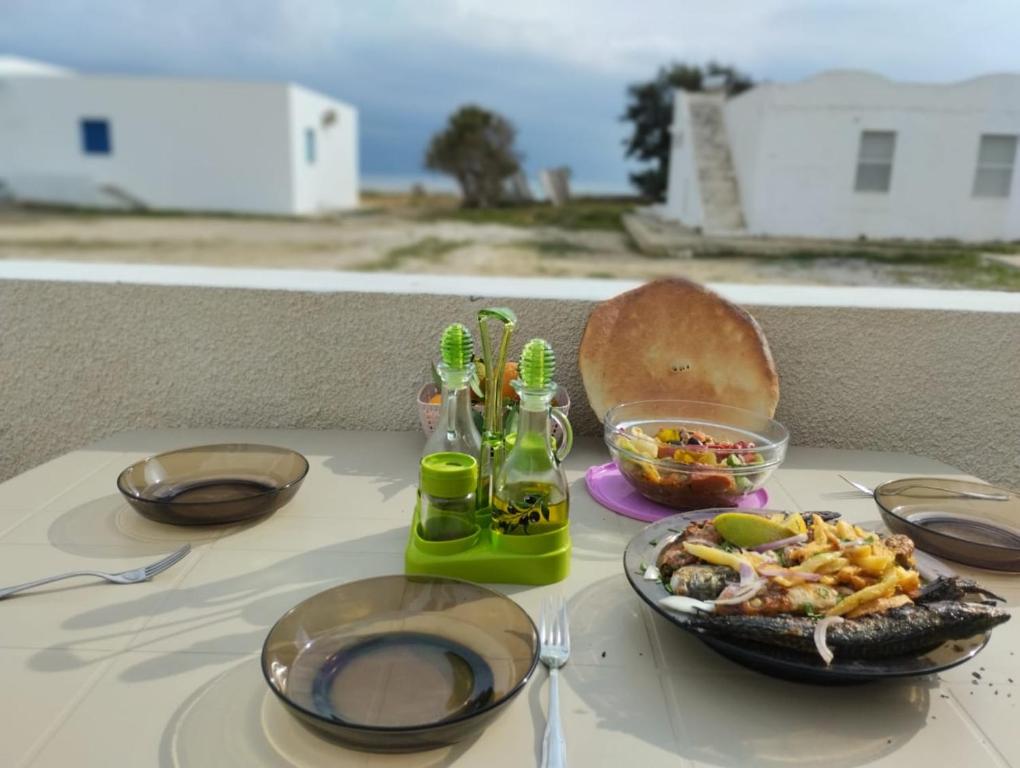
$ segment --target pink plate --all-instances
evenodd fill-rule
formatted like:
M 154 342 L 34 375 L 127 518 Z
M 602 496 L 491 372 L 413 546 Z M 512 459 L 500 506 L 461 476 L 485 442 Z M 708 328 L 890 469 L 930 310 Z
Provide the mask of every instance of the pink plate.
M 591 496 L 599 503 L 612 511 L 624 516 L 644 522 L 653 522 L 681 511 L 654 502 L 644 497 L 622 476 L 614 462 L 590 467 L 586 473 L 586 485 Z M 762 488 L 747 495 L 737 504 L 737 508 L 748 509 L 761 509 L 766 507 L 768 500 L 768 492 Z

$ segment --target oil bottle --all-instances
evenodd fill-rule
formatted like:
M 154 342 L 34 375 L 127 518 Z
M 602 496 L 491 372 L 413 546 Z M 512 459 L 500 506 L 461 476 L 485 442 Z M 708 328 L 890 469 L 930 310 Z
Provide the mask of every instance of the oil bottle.
M 572 431 L 568 420 L 558 411 L 554 411 L 551 404 L 557 388 L 553 378 L 555 371 L 555 359 L 550 345 L 544 339 L 532 339 L 524 347 L 519 365 L 519 378 L 511 383 L 520 398 L 517 432 L 513 444 L 500 469 L 494 485 L 492 523 L 494 529 L 504 534 L 525 535 L 551 531 L 568 525 L 569 492 L 565 474 L 561 463 L 572 447 Z M 550 430 L 551 420 L 556 420 L 563 429 L 564 439 L 558 451 L 554 450 Z
M 438 453 L 456 452 L 466 454 L 478 461 L 481 453 L 481 437 L 473 418 L 471 402 L 470 384 L 475 368 L 473 362 L 473 340 L 465 325 L 454 323 L 447 327 L 442 334 L 440 345 L 441 361 L 437 367 L 442 384 L 442 399 L 440 415 L 435 430 L 427 440 L 423 453 L 423 457 Z

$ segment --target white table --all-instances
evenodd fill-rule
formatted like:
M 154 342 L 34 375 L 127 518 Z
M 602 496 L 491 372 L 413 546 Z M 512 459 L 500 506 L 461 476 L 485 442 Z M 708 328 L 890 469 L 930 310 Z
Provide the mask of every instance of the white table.
M 367 576 L 401 572 L 421 436 L 416 434 L 262 430 L 189 430 L 132 432 L 71 453 L 0 485 L 0 586 L 85 566 L 114 571 L 150 562 L 188 540 L 195 550 L 187 559 L 149 583 L 125 586 L 69 581 L 0 603 L 0 668 L 4 685 L 0 714 L 0 766 L 231 766 L 437 765 L 525 766 L 537 763 L 547 694 L 543 669 L 499 719 L 473 741 L 434 752 L 389 756 L 352 752 L 309 734 L 268 691 L 259 670 L 258 653 L 269 626 L 293 604 L 331 585 Z M 537 617 L 544 596 L 560 593 L 568 598 L 575 650 L 560 685 L 569 761 L 574 766 L 859 766 L 1020 766 L 1020 620 L 996 629 L 989 647 L 974 661 L 937 677 L 844 688 L 821 688 L 783 682 L 743 670 L 648 610 L 630 589 L 622 571 L 622 549 L 641 524 L 618 517 L 595 504 L 583 488 L 583 469 L 607 459 L 599 442 L 581 439 L 569 461 L 574 552 L 570 577 L 549 587 L 498 586 Z M 295 499 L 275 515 L 256 524 L 213 530 L 163 526 L 139 517 L 120 498 L 113 483 L 119 469 L 146 455 L 188 445 L 235 440 L 286 445 L 307 455 L 312 469 Z M 872 484 L 898 475 L 960 473 L 930 460 L 897 454 L 795 449 L 769 485 L 772 507 L 792 509 L 832 509 L 861 524 L 878 520 L 873 501 L 849 497 L 837 471 Z M 1020 578 L 979 573 L 983 584 L 1020 603 Z

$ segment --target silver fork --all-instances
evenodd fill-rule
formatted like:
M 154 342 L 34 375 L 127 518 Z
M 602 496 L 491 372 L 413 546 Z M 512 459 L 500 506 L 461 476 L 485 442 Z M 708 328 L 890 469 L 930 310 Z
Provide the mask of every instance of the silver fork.
M 559 712 L 558 679 L 558 669 L 567 663 L 570 652 L 569 627 L 565 603 L 561 597 L 557 608 L 548 600 L 544 601 L 540 625 L 540 659 L 549 671 L 549 704 L 547 726 L 543 740 L 541 764 L 543 768 L 566 768 L 565 741 L 563 735 Z
M 126 571 L 114 573 L 90 570 L 73 571 L 20 584 L 0 590 L 0 600 L 18 592 L 61 580 L 81 576 L 94 576 L 113 583 L 122 584 L 128 584 L 148 581 L 158 574 L 166 570 L 184 558 L 191 550 L 190 544 L 186 544 L 163 559 L 144 567 Z
M 996 493 L 987 493 L 963 490 L 951 490 L 923 484 L 911 484 L 898 490 L 902 492 L 911 489 L 924 489 L 939 492 L 946 497 L 966 498 L 982 500 L 1004 501 L 1008 500 L 1008 495 Z M 865 494 L 874 496 L 875 490 L 842 475 L 838 475 L 846 482 Z

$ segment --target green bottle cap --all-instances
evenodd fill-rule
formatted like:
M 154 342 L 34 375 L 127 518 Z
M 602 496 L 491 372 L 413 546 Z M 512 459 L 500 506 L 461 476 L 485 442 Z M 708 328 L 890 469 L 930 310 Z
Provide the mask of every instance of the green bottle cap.
M 519 364 L 519 377 L 524 387 L 531 389 L 543 389 L 551 386 L 555 371 L 555 358 L 551 347 L 545 339 L 535 338 L 526 343 L 522 352 Z
M 440 452 L 424 456 L 421 461 L 421 492 L 437 498 L 459 498 L 475 492 L 478 482 L 479 469 L 477 459 L 468 454 L 456 452 Z
M 442 362 L 448 367 L 454 369 L 462 369 L 472 362 L 474 348 L 471 334 L 463 324 L 455 323 L 448 326 L 443 332 L 440 343 L 440 351 Z

